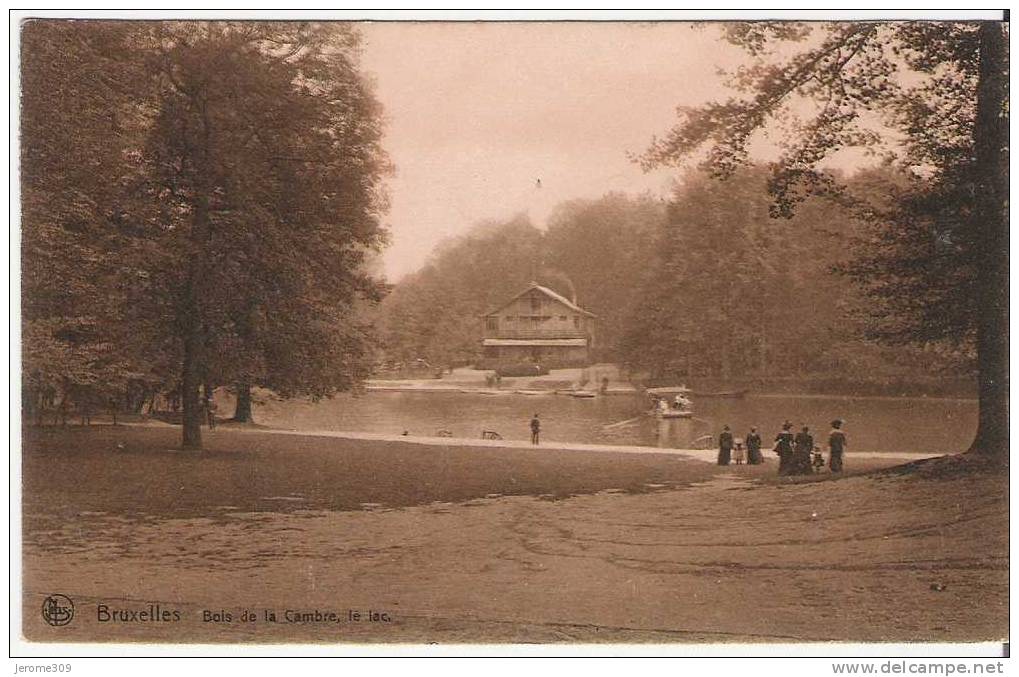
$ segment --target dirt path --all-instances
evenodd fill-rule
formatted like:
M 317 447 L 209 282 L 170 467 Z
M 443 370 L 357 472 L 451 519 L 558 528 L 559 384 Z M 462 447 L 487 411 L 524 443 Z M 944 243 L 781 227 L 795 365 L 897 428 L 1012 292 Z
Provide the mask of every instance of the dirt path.
M 505 496 L 391 509 L 369 506 L 357 511 L 220 512 L 198 517 L 130 519 L 115 515 L 82 515 L 59 526 L 25 533 L 25 635 L 35 640 L 496 642 L 915 641 L 997 640 L 1007 634 L 1008 553 L 1006 484 L 998 475 L 967 473 L 946 478 L 911 475 L 864 476 L 809 484 L 769 485 L 730 475 L 705 479 L 690 487 L 638 494 L 607 491 L 564 499 Z M 99 623 L 97 605 L 143 611 L 151 602 L 181 613 L 180 622 Z M 75 622 L 57 629 L 43 624 L 39 610 L 45 596 L 58 592 L 76 600 Z M 286 609 L 337 613 L 338 621 L 285 623 Z M 231 614 L 231 623 L 203 622 L 204 612 Z M 259 622 L 240 622 L 243 609 L 254 610 Z M 364 620 L 371 609 L 389 620 Z M 264 622 L 265 609 L 275 612 L 278 622 Z

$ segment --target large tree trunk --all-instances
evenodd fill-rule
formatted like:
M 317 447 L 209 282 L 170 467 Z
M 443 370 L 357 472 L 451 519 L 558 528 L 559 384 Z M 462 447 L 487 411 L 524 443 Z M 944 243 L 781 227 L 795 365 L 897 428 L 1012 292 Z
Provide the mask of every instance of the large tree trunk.
M 250 384 L 244 383 L 236 386 L 237 395 L 235 413 L 233 419 L 235 422 L 249 423 L 253 422 L 251 388 Z
M 183 406 L 182 446 L 187 449 L 202 449 L 201 426 L 204 410 L 201 401 L 200 390 L 207 372 L 205 351 L 206 337 L 204 322 L 202 285 L 207 271 L 207 251 L 210 246 L 211 227 L 210 222 L 210 197 L 212 192 L 210 152 L 211 144 L 211 131 L 204 91 L 186 92 L 190 96 L 201 121 L 200 134 L 192 161 L 195 167 L 194 209 L 191 226 L 190 241 L 192 248 L 188 261 L 182 322 L 184 350 L 181 391 Z
M 199 393 L 200 380 L 200 354 L 202 340 L 194 289 L 194 283 L 189 279 L 187 284 L 188 306 L 186 311 L 182 376 L 181 397 L 183 406 L 182 435 L 182 446 L 186 449 L 202 449 L 201 422 L 202 410 Z
M 977 193 L 973 224 L 979 239 L 978 250 L 979 319 L 977 330 L 977 350 L 979 393 L 978 431 L 969 450 L 1006 459 L 1008 451 L 1008 347 L 1009 343 L 1008 280 L 1008 173 L 1007 46 L 1002 24 L 995 22 L 986 22 L 980 26 L 980 59 L 976 122 L 974 134 L 977 180 Z
M 184 305 L 182 321 L 183 335 L 183 355 L 181 397 L 183 406 L 182 445 L 185 449 L 202 449 L 201 426 L 203 411 L 199 389 L 203 382 L 203 376 L 206 371 L 204 364 L 204 333 L 202 323 L 201 293 L 199 289 L 200 281 L 205 272 L 204 255 L 208 230 L 208 204 L 207 191 L 200 188 L 197 195 L 191 235 L 195 250 L 189 259 L 184 294 Z
M 202 406 L 199 389 L 203 385 L 205 370 L 204 357 L 205 334 L 203 330 L 200 283 L 205 272 L 205 250 L 208 233 L 208 192 L 204 186 L 198 190 L 191 235 L 195 250 L 189 261 L 184 293 L 184 306 L 182 319 L 184 348 L 182 372 L 181 396 L 183 407 L 182 446 L 186 449 L 202 449 L 201 426 L 204 410 Z

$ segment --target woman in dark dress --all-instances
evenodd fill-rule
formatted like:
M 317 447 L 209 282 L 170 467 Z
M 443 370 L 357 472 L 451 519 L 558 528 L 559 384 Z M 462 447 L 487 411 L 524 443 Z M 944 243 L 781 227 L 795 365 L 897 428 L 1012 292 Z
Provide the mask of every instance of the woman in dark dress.
M 791 430 L 792 424 L 787 422 L 782 425 L 782 430 L 775 438 L 776 443 L 774 449 L 778 455 L 780 460 L 779 467 L 779 475 L 787 475 L 792 471 L 793 451 L 793 446 L 794 436 Z
M 729 465 L 731 458 L 731 453 L 734 443 L 734 439 L 728 425 L 725 425 L 722 432 L 719 437 L 719 452 L 717 461 L 718 465 Z
M 801 432 L 797 433 L 794 439 L 793 467 L 791 471 L 792 474 L 812 474 L 811 455 L 814 445 L 813 437 L 809 432 L 808 426 L 803 426 Z
M 748 464 L 759 464 L 763 462 L 763 457 L 761 453 L 762 440 L 760 435 L 757 431 L 756 427 L 751 427 L 750 431 L 746 436 L 745 440 L 747 451 L 747 460 Z

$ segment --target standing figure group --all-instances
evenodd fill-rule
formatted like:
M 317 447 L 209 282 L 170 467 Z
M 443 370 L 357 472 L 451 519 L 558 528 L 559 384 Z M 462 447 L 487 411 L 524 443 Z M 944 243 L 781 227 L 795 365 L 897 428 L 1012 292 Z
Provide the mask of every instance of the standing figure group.
M 725 425 L 719 439 L 719 452 L 717 461 L 719 465 L 728 465 L 734 459 L 737 465 L 742 465 L 745 458 L 747 464 L 755 465 L 765 462 L 761 453 L 762 439 L 756 427 L 751 427 L 750 431 L 743 440 L 733 437 L 728 425 Z
M 792 422 L 786 421 L 776 436 L 773 449 L 779 458 L 778 475 L 791 475 L 810 474 L 823 467 L 824 463 L 820 450 L 814 443 L 814 438 L 808 426 L 804 425 L 800 431 L 794 434 Z M 745 445 L 746 463 L 751 464 L 759 464 L 764 462 L 761 451 L 762 439 L 756 428 L 752 426 L 744 441 L 734 438 L 728 425 L 725 425 L 719 439 L 718 465 L 728 465 L 734 458 L 738 466 L 743 463 Z M 845 434 L 841 429 L 844 422 L 840 419 L 836 419 L 831 422 L 832 428 L 828 438 L 829 453 L 828 466 L 832 472 L 841 472 L 843 467 L 843 456 L 847 443 Z
M 779 475 L 790 475 L 811 474 L 823 467 L 824 461 L 819 448 L 815 444 L 808 426 L 804 425 L 799 433 L 792 434 L 792 424 L 786 420 L 782 427 L 782 431 L 776 436 L 774 450 L 779 456 Z M 831 422 L 832 428 L 828 439 L 829 453 L 828 464 L 831 472 L 842 472 L 843 456 L 847 444 L 845 434 L 841 429 L 843 422 L 840 418 Z

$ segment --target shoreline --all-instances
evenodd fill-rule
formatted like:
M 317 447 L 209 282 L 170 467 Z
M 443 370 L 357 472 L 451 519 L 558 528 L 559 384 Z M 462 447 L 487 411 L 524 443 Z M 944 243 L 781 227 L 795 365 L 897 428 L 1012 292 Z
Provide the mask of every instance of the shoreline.
M 569 442 L 551 439 L 534 446 L 526 439 L 505 439 L 497 440 L 469 437 L 451 437 L 345 430 L 281 428 L 263 424 L 238 424 L 229 419 L 221 419 L 211 434 L 214 439 L 217 431 L 251 434 L 259 433 L 299 437 L 326 438 L 351 441 L 384 442 L 418 446 L 516 450 L 582 452 L 670 456 L 712 463 L 716 461 L 717 451 L 714 447 L 703 449 L 638 445 Z M 25 430 L 87 430 L 91 428 L 114 429 L 118 427 L 144 429 L 180 429 L 180 423 L 170 423 L 157 419 L 119 421 L 115 424 L 105 417 L 84 426 L 74 422 L 63 426 L 47 424 L 40 427 L 23 420 L 21 428 L 23 436 Z M 847 462 L 853 458 L 909 462 L 954 455 L 960 450 L 947 450 L 934 452 L 857 450 L 845 453 Z M 766 462 L 774 458 L 767 446 L 762 449 Z M 210 434 L 209 428 L 202 425 L 203 436 Z
M 468 384 L 441 384 L 440 380 L 433 384 L 414 380 L 401 381 L 389 381 L 369 382 L 365 388 L 365 392 L 410 392 L 433 393 L 457 393 L 489 396 L 512 395 L 538 396 L 569 395 L 568 389 L 512 388 L 500 389 L 481 386 L 473 387 Z M 978 402 L 978 397 L 911 395 L 876 395 L 788 393 L 776 391 L 772 392 L 748 392 L 744 398 L 774 398 L 836 400 L 916 401 L 935 402 L 939 401 L 952 402 Z M 625 396 L 640 395 L 642 391 L 634 387 L 612 386 L 605 393 L 598 392 L 596 396 Z M 700 399 L 743 399 L 741 398 L 726 398 L 710 395 L 700 395 Z
M 249 434 L 267 434 L 362 441 L 381 442 L 421 446 L 527 450 L 556 452 L 561 451 L 675 456 L 715 464 L 717 455 L 717 449 L 689 449 L 654 447 L 638 445 L 622 445 L 563 442 L 552 440 L 535 445 L 526 440 L 496 440 L 475 438 L 404 435 L 351 431 L 285 429 L 281 428 L 233 426 L 227 425 L 224 430 Z M 950 453 L 857 451 L 847 455 L 846 459 L 857 458 L 879 460 L 902 460 L 906 462 L 941 457 Z M 149 423 L 122 423 L 118 425 L 137 427 L 150 427 Z M 168 424 L 158 426 L 176 427 Z
M 581 389 L 571 390 L 567 388 L 559 388 L 551 389 L 510 387 L 504 389 L 489 387 L 449 384 L 451 385 L 425 384 L 411 381 L 405 384 L 391 383 L 376 383 L 365 386 L 366 392 L 442 392 L 484 395 L 488 396 L 511 395 L 542 396 L 562 395 L 569 396 L 571 392 L 585 392 Z M 597 392 L 597 396 L 626 396 L 640 394 L 640 391 L 634 388 L 615 387 L 603 392 Z

